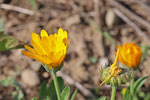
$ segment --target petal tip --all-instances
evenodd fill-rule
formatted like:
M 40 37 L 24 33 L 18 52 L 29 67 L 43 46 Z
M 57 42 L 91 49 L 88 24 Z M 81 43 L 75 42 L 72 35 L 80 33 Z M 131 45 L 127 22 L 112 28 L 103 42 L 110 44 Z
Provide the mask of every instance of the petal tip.
M 41 37 L 48 37 L 48 34 L 46 30 L 42 29 L 41 32 Z

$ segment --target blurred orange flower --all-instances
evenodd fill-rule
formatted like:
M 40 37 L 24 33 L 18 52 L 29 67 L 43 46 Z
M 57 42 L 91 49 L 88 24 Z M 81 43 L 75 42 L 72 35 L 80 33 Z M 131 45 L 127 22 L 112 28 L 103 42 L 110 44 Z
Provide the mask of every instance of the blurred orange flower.
M 41 30 L 41 34 L 40 32 L 41 37 L 39 37 L 39 35 L 35 33 L 32 33 L 31 36 L 31 43 L 33 47 L 34 48 L 28 47 L 30 46 L 25 45 L 25 48 L 29 51 L 23 50 L 22 49 L 22 53 L 27 56 L 31 58 L 35 59 L 49 66 L 50 67 L 59 67 L 62 62 L 64 59 L 66 55 L 68 42 L 67 36 L 67 32 L 65 30 L 64 32 L 62 28 L 59 28 L 58 33 L 59 34 L 54 33 L 56 34 L 47 35 L 49 34 L 44 30 Z
M 136 43 L 126 43 L 125 45 L 124 43 L 122 47 L 120 46 L 117 47 L 117 51 L 119 48 L 120 53 L 119 51 L 119 55 L 118 60 L 122 63 L 126 65 L 128 65 L 129 68 L 135 68 L 139 65 L 141 60 L 142 54 L 141 48 L 136 45 Z

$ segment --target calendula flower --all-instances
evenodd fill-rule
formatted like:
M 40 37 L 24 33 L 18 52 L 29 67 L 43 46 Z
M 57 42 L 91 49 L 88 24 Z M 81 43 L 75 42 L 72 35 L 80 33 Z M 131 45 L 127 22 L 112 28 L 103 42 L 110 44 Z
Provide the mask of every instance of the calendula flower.
M 116 49 L 120 51 L 119 54 L 118 60 L 122 63 L 129 66 L 129 68 L 136 68 L 140 63 L 142 55 L 142 51 L 141 51 L 140 47 L 137 46 L 136 43 L 125 43 L 127 44 L 123 44 L 122 48 L 121 46 L 116 47 L 118 48 Z
M 25 45 L 25 48 L 29 51 L 24 50 L 21 52 L 25 55 L 29 57 L 37 60 L 45 64 L 50 67 L 59 67 L 62 62 L 64 59 L 66 55 L 68 42 L 67 36 L 67 32 L 65 30 L 64 32 L 62 28 L 59 28 L 58 33 L 59 34 L 53 33 L 55 34 L 48 35 L 48 34 L 45 30 L 41 30 L 41 34 L 40 32 L 41 38 L 38 34 L 34 33 L 31 34 L 31 43 L 33 47 L 32 49 L 30 46 Z

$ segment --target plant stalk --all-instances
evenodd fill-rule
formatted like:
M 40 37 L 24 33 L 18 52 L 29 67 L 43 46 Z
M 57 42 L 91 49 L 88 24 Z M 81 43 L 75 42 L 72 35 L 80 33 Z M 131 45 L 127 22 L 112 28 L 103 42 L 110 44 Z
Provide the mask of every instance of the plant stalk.
M 130 94 L 131 92 L 130 97 L 131 95 L 130 100 L 133 100 L 134 94 L 134 74 L 133 69 L 131 69 L 133 77 L 132 78 L 130 82 Z
M 112 91 L 111 96 L 111 100 L 115 100 L 116 91 L 117 87 L 116 85 L 112 85 Z
M 61 100 L 60 90 L 57 78 L 55 68 L 52 68 L 52 74 L 54 82 L 55 87 L 58 100 Z

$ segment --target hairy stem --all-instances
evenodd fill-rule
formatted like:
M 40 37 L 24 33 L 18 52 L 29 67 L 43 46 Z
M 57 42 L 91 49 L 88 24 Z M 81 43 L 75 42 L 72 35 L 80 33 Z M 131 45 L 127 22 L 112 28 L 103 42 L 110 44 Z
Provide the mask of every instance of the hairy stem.
M 116 91 L 117 87 L 116 85 L 112 85 L 112 91 L 111 96 L 111 100 L 115 100 Z
M 57 78 L 55 68 L 52 68 L 52 74 L 54 82 L 55 87 L 58 100 L 61 100 L 60 89 L 59 87 Z

